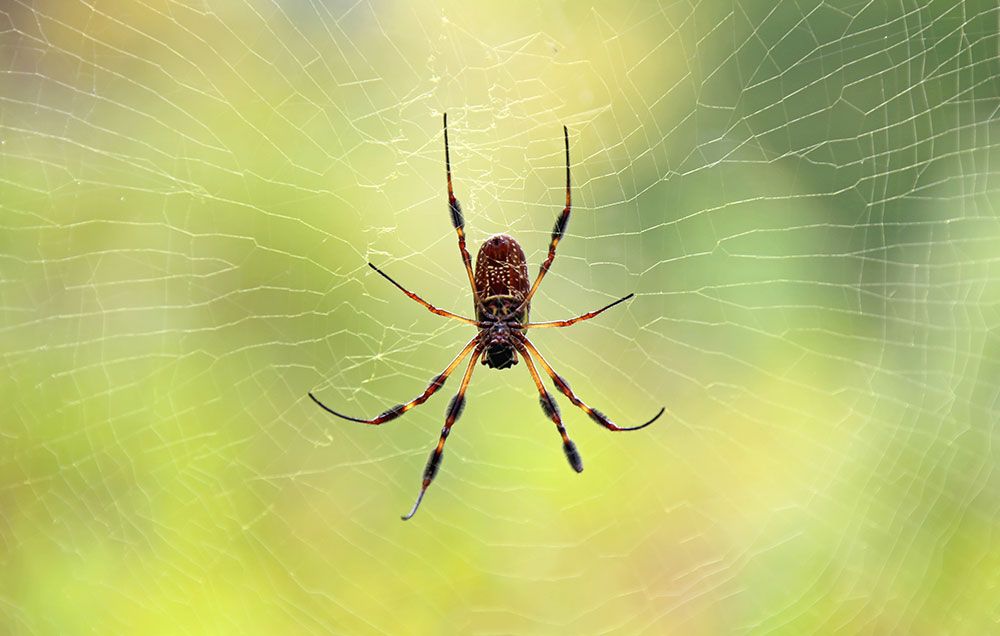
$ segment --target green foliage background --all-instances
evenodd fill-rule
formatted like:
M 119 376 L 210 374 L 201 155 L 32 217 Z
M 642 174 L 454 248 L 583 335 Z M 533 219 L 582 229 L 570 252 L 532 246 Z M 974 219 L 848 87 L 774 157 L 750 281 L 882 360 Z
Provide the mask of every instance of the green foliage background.
M 15 634 L 635 633 L 989 633 L 1000 621 L 997 470 L 998 338 L 998 7 L 992 2 L 817 2 L 525 3 L 86 2 L 41 0 L 0 7 L 0 356 L 4 369 L 0 435 L 0 632 Z M 369 259 L 437 305 L 472 312 L 446 208 L 440 114 L 450 114 L 454 173 L 473 248 L 493 232 L 511 232 L 538 264 L 561 201 L 561 125 L 570 127 L 576 207 L 560 253 L 533 309 L 535 319 L 567 318 L 635 290 L 637 299 L 587 324 L 537 334 L 536 343 L 586 400 L 626 425 L 667 407 L 663 420 L 639 433 L 609 434 L 564 402 L 564 417 L 588 468 L 573 475 L 524 369 L 477 372 L 438 477 L 417 517 L 403 524 L 454 382 L 426 405 L 377 430 L 329 418 L 306 398 L 307 390 L 353 414 L 372 414 L 417 394 L 472 334 L 424 311 L 367 269 Z

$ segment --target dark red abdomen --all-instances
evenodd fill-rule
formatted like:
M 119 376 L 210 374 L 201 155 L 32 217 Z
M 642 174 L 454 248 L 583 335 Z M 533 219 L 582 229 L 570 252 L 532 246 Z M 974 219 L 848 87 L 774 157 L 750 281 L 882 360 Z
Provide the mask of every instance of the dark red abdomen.
M 483 303 L 487 315 L 477 307 L 477 316 L 479 320 L 502 317 L 517 308 L 527 295 L 529 288 L 528 272 L 524 252 L 516 240 L 504 233 L 489 237 L 482 245 L 477 255 L 474 275 L 477 292 Z M 527 322 L 529 306 L 525 306 L 522 311 L 510 318 L 522 323 Z

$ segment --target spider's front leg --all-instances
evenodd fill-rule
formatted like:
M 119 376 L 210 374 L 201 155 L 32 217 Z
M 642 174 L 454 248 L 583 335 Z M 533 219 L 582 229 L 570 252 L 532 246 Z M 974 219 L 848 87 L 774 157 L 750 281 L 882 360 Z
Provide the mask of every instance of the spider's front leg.
M 622 427 L 615 424 L 601 412 L 587 405 L 574 394 L 566 380 L 557 374 L 540 353 L 524 335 L 519 335 L 520 344 L 531 352 L 538 360 L 558 390 L 564 394 L 575 405 L 585 412 L 597 423 L 603 427 L 613 431 L 630 431 L 642 429 L 656 421 L 666 409 L 662 406 L 658 413 L 645 423 L 631 427 Z
M 450 375 L 461 362 L 476 346 L 479 339 L 478 335 L 469 342 L 444 371 L 433 379 L 423 393 L 410 401 L 393 406 L 374 418 L 368 419 L 351 417 L 340 413 L 327 406 L 309 391 L 308 395 L 313 401 L 324 410 L 333 415 L 346 420 L 372 425 L 379 425 L 397 418 L 401 416 L 409 410 L 425 402 L 442 387 Z
M 544 387 L 536 369 L 528 352 L 519 339 L 515 338 L 512 342 L 523 358 L 539 393 L 540 405 L 545 413 L 555 424 L 562 438 L 564 452 L 571 467 L 578 473 L 583 472 L 583 463 L 575 443 L 571 441 L 562 422 L 558 407 L 554 399 Z
M 442 459 L 444 446 L 453 425 L 461 415 L 465 404 L 465 394 L 475 367 L 475 363 L 481 354 L 482 346 L 477 346 L 470 360 L 458 392 L 449 404 L 446 414 L 446 419 L 437 445 L 430 456 L 424 470 L 421 490 L 416 501 L 409 513 L 401 517 L 405 522 L 414 516 L 428 488 L 436 476 Z

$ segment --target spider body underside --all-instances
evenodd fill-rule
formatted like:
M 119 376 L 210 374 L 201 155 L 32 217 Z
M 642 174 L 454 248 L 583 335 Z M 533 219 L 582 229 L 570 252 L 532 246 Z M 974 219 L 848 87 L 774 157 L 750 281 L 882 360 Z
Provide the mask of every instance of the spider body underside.
M 410 512 L 401 518 L 408 520 L 415 514 L 428 488 L 439 470 L 445 443 L 452 427 L 464 409 L 466 392 L 477 360 L 489 368 L 506 369 L 518 364 L 519 357 L 524 360 L 538 392 L 540 404 L 545 415 L 553 421 L 562 439 L 564 452 L 571 467 L 578 473 L 584 469 L 577 447 L 569 438 L 554 398 L 544 387 L 535 365 L 536 360 L 557 389 L 598 424 L 612 431 L 638 430 L 652 423 L 664 413 L 664 408 L 644 424 L 632 427 L 619 427 L 599 411 L 582 402 L 571 390 L 566 380 L 557 374 L 530 341 L 525 332 L 532 328 L 566 327 L 593 317 L 635 296 L 630 294 L 597 310 L 566 320 L 536 323 L 529 322 L 530 301 L 553 262 L 558 244 L 566 228 L 571 209 L 570 169 L 568 131 L 564 126 L 566 169 L 566 203 L 553 228 L 547 255 L 530 287 L 524 252 L 516 240 L 503 233 L 487 238 L 477 254 L 474 273 L 466 244 L 461 206 L 453 194 L 446 118 L 444 114 L 444 130 L 446 168 L 450 216 L 457 234 L 459 248 L 473 294 L 476 320 L 437 308 L 403 287 L 373 264 L 369 266 L 408 296 L 435 314 L 458 320 L 477 327 L 477 333 L 443 372 L 433 379 L 422 394 L 408 402 L 391 407 L 376 417 L 369 419 L 354 418 L 335 411 L 324 404 L 310 392 L 309 397 L 324 410 L 343 419 L 377 426 L 394 419 L 424 402 L 440 389 L 463 360 L 471 355 L 458 391 L 447 407 L 444 426 L 424 470 L 421 490 Z
M 481 307 L 475 308 L 479 322 L 489 324 L 483 341 L 484 347 L 482 364 L 490 368 L 505 369 L 517 364 L 517 354 L 512 339 L 520 326 L 527 322 L 530 303 L 523 303 L 529 291 L 528 271 L 524 252 L 516 240 L 505 234 L 497 234 L 486 240 L 477 254 L 474 278 L 476 292 L 481 301 Z

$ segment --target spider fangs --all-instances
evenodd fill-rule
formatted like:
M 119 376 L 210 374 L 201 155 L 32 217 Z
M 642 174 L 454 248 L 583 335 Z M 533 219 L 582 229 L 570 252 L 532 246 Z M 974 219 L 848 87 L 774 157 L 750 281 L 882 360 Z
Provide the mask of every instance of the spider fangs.
M 646 423 L 632 427 L 619 427 L 599 411 L 590 407 L 576 396 L 565 379 L 558 375 L 529 340 L 525 331 L 534 328 L 562 328 L 592 318 L 634 296 L 630 294 L 598 309 L 567 320 L 531 323 L 528 319 L 531 300 L 554 260 L 556 248 L 566 229 L 571 209 L 570 166 L 568 131 L 564 126 L 566 169 L 566 191 L 565 206 L 554 225 L 546 257 L 534 281 L 529 288 L 527 267 L 524 253 L 516 240 L 506 234 L 498 234 L 486 240 L 477 255 L 475 273 L 466 246 L 462 209 L 453 192 L 447 129 L 447 114 L 444 114 L 444 131 L 446 167 L 450 215 L 457 234 L 459 249 L 472 290 L 476 309 L 476 320 L 437 308 L 403 287 L 373 264 L 369 266 L 408 296 L 433 313 L 477 327 L 477 333 L 443 372 L 433 379 L 422 394 L 408 402 L 394 406 L 372 419 L 355 418 L 335 411 L 324 404 L 310 392 L 309 397 L 324 410 L 343 419 L 373 425 L 379 425 L 399 417 L 409 410 L 423 403 L 442 387 L 450 375 L 471 354 L 458 391 L 448 405 L 443 429 L 425 467 L 421 490 L 410 512 L 401 518 L 406 521 L 414 515 L 440 467 L 445 443 L 465 404 L 465 395 L 477 360 L 482 358 L 482 364 L 495 369 L 511 368 L 523 358 L 537 390 L 542 410 L 554 423 L 562 439 L 564 452 L 572 468 L 577 472 L 583 472 L 582 461 L 575 445 L 568 436 L 554 398 L 544 387 L 533 361 L 537 361 L 557 389 L 598 424 L 612 431 L 638 430 L 652 423 L 664 413 L 664 407 Z

